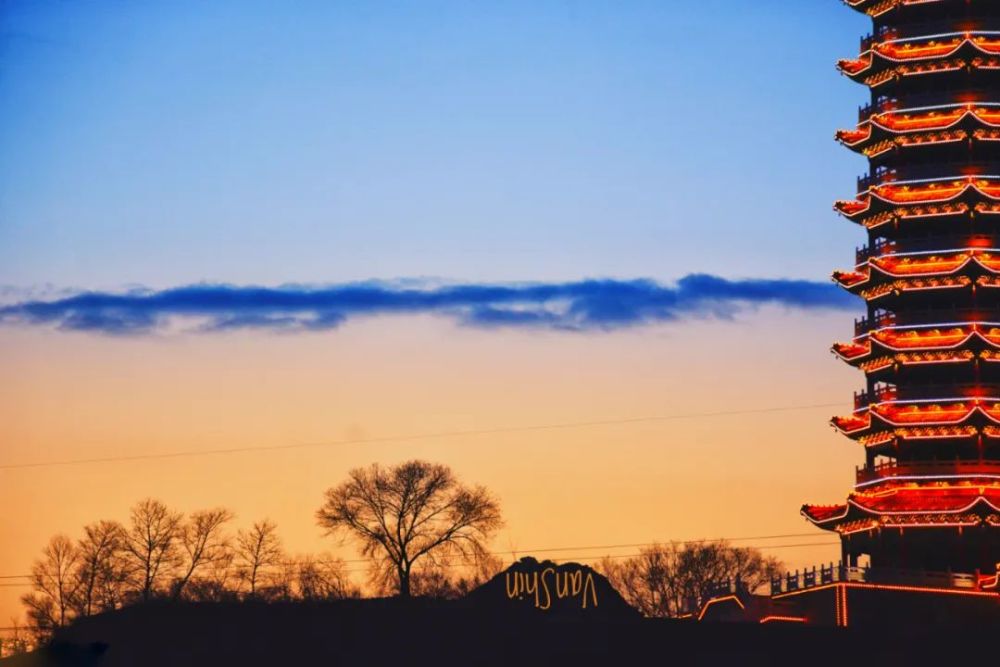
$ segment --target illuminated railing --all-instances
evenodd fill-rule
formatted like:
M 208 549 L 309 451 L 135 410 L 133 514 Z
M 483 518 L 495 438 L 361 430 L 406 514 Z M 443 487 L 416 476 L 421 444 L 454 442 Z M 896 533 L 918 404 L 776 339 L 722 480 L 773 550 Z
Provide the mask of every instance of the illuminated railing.
M 871 467 L 856 467 L 856 482 L 861 484 L 878 480 L 902 477 L 945 476 L 954 475 L 1000 475 L 1000 461 L 973 461 L 956 460 L 952 461 L 888 462 L 875 465 Z
M 859 107 L 858 112 L 859 123 L 867 120 L 874 114 L 879 114 L 894 110 L 936 106 L 957 103 L 957 96 L 961 96 L 961 102 L 993 99 L 996 95 L 991 91 L 980 88 L 973 88 L 949 89 L 944 86 L 932 92 L 913 94 L 906 94 L 900 97 L 881 97 L 875 101 Z
M 908 384 L 901 387 L 890 385 L 877 386 L 872 393 L 865 390 L 854 393 L 854 400 L 855 408 L 859 409 L 873 403 L 877 403 L 885 401 L 919 401 L 944 397 L 973 399 L 987 397 L 1000 397 L 1000 385 L 989 383 L 954 382 L 956 383 L 933 383 L 913 385 Z
M 864 581 L 863 574 L 864 570 L 845 566 L 841 561 L 836 564 L 832 563 L 828 565 L 823 565 L 802 571 L 789 572 L 784 575 L 772 578 L 770 584 L 771 595 L 775 595 L 845 581 Z
M 943 162 L 937 162 L 931 165 L 909 165 L 891 169 L 880 167 L 873 173 L 856 178 L 857 192 L 866 192 L 869 188 L 899 181 L 932 179 L 941 177 L 948 178 L 955 174 L 961 174 L 966 176 L 1000 171 L 995 163 Z
M 883 568 L 857 567 L 846 566 L 841 562 L 836 564 L 822 565 L 772 578 L 770 584 L 771 596 L 843 582 L 872 583 L 905 585 L 947 589 L 978 589 L 976 574 Z
M 912 21 L 904 23 L 900 23 L 892 25 L 883 25 L 875 32 L 862 37 L 860 41 L 860 52 L 866 51 L 876 44 L 882 42 L 916 38 L 939 31 L 941 21 Z
M 872 393 L 865 390 L 854 393 L 854 404 L 856 409 L 864 407 L 871 403 L 890 400 L 898 399 L 898 393 L 896 387 L 892 386 L 884 386 L 880 387 L 876 387 Z
M 984 251 L 994 247 L 995 243 L 994 237 L 988 234 L 956 235 L 947 235 L 943 234 L 901 239 L 893 241 L 883 238 L 877 239 L 873 244 L 859 247 L 855 249 L 856 265 L 860 265 L 872 258 L 877 258 L 887 255 L 902 254 L 949 249 L 959 252 L 968 249 L 973 249 Z
M 892 39 L 898 37 L 898 28 L 887 26 L 883 26 L 877 31 L 864 36 L 860 39 L 860 52 L 868 51 L 874 44 Z
M 877 257 L 897 251 L 898 245 L 894 242 L 880 238 L 873 244 L 856 248 L 855 254 L 856 258 L 856 265 L 862 264 L 872 257 Z
M 898 180 L 897 171 L 885 169 L 872 174 L 865 175 L 857 178 L 856 183 L 857 192 L 864 192 L 874 185 L 879 185 L 893 181 Z
M 876 314 L 873 318 L 863 317 L 855 320 L 855 335 L 859 336 L 872 330 L 897 324 L 896 316 L 892 313 L 885 312 Z
M 987 316 L 994 313 L 990 306 L 976 309 L 966 308 L 940 307 L 942 308 L 908 308 L 895 314 L 886 312 L 875 317 L 875 329 L 887 326 L 897 326 L 901 327 L 914 326 L 929 327 L 942 323 L 957 322 L 970 323 L 983 322 Z M 989 327 L 997 327 L 994 323 Z M 946 324 L 941 326 L 947 328 Z
M 899 100 L 892 98 L 881 98 L 873 102 L 859 107 L 858 114 L 859 123 L 868 120 L 874 114 L 882 113 L 896 109 L 901 108 Z

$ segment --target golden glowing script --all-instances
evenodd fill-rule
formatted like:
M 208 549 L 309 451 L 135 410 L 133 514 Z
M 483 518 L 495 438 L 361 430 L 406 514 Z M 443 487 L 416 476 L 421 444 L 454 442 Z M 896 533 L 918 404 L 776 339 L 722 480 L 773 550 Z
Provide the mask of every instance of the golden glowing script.
M 509 600 L 533 600 L 534 607 L 540 610 L 547 610 L 551 607 L 553 599 L 578 598 L 583 609 L 598 606 L 597 590 L 592 572 L 579 569 L 575 571 L 558 571 L 552 567 L 547 567 L 539 571 L 526 572 L 516 571 L 505 572 L 506 593 Z

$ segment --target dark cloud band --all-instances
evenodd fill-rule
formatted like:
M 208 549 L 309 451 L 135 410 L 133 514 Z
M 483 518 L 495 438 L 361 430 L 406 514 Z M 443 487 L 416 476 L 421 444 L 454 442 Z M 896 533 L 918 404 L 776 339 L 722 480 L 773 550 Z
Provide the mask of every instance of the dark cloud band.
M 588 280 L 558 283 L 463 284 L 414 286 L 413 280 L 405 283 L 359 283 L 316 287 L 302 286 L 265 287 L 199 284 L 155 291 L 85 292 L 51 300 L 27 300 L 0 307 L 0 324 L 49 326 L 63 330 L 97 332 L 107 334 L 146 334 L 161 331 L 182 318 L 193 318 L 196 329 L 209 332 L 245 329 L 260 329 L 278 331 L 315 331 L 332 329 L 355 317 L 398 314 L 431 314 L 450 318 L 463 325 L 491 328 L 528 328 L 576 331 L 609 330 L 699 316 L 728 317 L 753 306 L 772 304 L 801 309 L 841 309 L 855 307 L 854 299 L 830 283 L 793 280 L 731 280 L 704 274 L 691 274 L 668 286 L 651 280 Z

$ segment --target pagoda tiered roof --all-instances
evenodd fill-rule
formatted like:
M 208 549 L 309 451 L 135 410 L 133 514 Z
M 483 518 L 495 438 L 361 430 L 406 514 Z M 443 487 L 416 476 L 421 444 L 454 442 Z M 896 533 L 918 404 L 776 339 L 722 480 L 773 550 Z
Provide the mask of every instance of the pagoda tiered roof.
M 959 32 L 888 40 L 874 44 L 857 58 L 838 61 L 838 67 L 842 73 L 855 80 L 876 88 L 896 78 L 968 69 L 1000 70 L 1000 34 L 992 32 Z
M 974 349 L 992 348 L 1000 351 L 1000 323 L 988 322 L 959 322 L 937 324 L 882 327 L 863 334 L 846 343 L 835 343 L 832 348 L 833 352 L 846 361 L 858 365 L 872 357 L 891 355 L 897 352 L 937 352 L 969 348 Z
M 851 271 L 835 271 L 832 278 L 844 288 L 870 301 L 895 293 L 929 290 L 970 287 L 974 284 L 992 288 L 998 282 L 990 278 L 1000 275 L 1000 249 L 986 248 L 959 248 L 949 250 L 894 253 L 871 257 Z
M 882 401 L 860 408 L 850 415 L 832 418 L 831 423 L 844 434 L 857 439 L 869 435 L 889 432 L 904 439 L 926 439 L 930 437 L 965 437 L 972 434 L 971 427 L 1000 425 L 1000 397 L 986 398 L 954 397 L 950 398 L 905 401 L 901 400 Z M 942 431 L 907 430 L 909 427 L 950 427 Z M 976 428 L 975 433 L 990 434 Z M 896 433 L 897 428 L 903 431 Z M 995 427 L 990 433 L 996 432 Z
M 956 143 L 969 140 L 978 141 L 1000 141 L 1000 104 L 961 103 L 938 106 L 891 110 L 874 114 L 859 124 L 856 129 L 837 131 L 836 138 L 845 146 L 873 158 L 895 148 L 908 148 Z
M 852 363 L 869 375 L 878 375 L 901 367 L 906 368 L 947 364 L 969 364 L 978 358 L 987 361 L 1000 361 L 1000 352 L 987 350 L 983 350 L 977 353 L 970 350 L 950 350 L 946 351 L 910 352 L 900 352 L 867 358 L 863 361 Z M 990 359 L 989 356 L 995 356 L 997 359 Z
M 852 200 L 842 200 L 835 203 L 834 208 L 845 217 L 872 229 L 899 219 L 920 219 L 967 215 L 972 211 L 983 215 L 1000 214 L 1000 176 L 988 175 L 976 175 L 888 182 L 871 186 Z
M 849 496 L 845 504 L 824 506 L 807 504 L 802 507 L 802 514 L 819 527 L 845 533 L 870 530 L 882 527 L 917 527 L 972 526 L 983 524 L 999 526 L 1000 520 L 1000 482 L 988 477 L 978 478 L 974 476 L 960 481 L 944 480 L 925 482 L 888 482 L 870 490 L 857 490 Z

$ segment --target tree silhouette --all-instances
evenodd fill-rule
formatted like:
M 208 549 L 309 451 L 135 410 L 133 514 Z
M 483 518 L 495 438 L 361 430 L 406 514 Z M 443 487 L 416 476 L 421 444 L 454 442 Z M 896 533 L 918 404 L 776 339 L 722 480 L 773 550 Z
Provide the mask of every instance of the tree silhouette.
M 184 560 L 184 569 L 174 584 L 173 598 L 177 599 L 181 597 L 185 588 L 197 571 L 214 565 L 224 560 L 229 550 L 229 540 L 223 533 L 225 525 L 235 517 L 228 509 L 217 508 L 210 510 L 203 510 L 193 513 L 179 532 L 179 541 Z
M 440 599 L 459 599 L 485 583 L 503 570 L 503 560 L 494 556 L 487 556 L 478 560 L 473 567 L 459 568 L 451 568 L 443 564 L 433 564 L 415 569 L 411 574 L 411 594 Z
M 178 541 L 182 525 L 183 515 L 172 511 L 159 501 L 151 499 L 144 499 L 132 507 L 129 526 L 125 534 L 124 549 L 131 571 L 136 575 L 138 596 L 144 602 L 163 590 L 165 581 L 169 581 L 180 562 L 180 555 L 178 551 Z
M 655 617 L 677 616 L 695 611 L 710 597 L 712 589 L 721 581 L 729 580 L 745 590 L 754 591 L 782 569 L 781 563 L 773 557 L 766 557 L 757 549 L 732 546 L 725 541 L 715 542 L 656 544 L 641 549 L 638 556 L 619 561 L 607 557 L 597 567 L 628 602 L 646 616 Z
M 89 616 L 97 612 L 115 608 L 121 601 L 123 585 L 128 575 L 122 557 L 125 535 L 125 529 L 118 522 L 102 520 L 85 526 L 83 538 L 77 542 L 78 568 L 76 574 L 79 581 L 75 602 L 76 612 L 82 616 Z
M 72 541 L 64 535 L 57 535 L 52 538 L 43 551 L 42 558 L 34 563 L 31 573 L 31 583 L 33 591 L 21 597 L 28 611 L 28 618 L 37 637 L 46 637 L 56 628 L 66 625 L 73 617 L 73 601 L 80 584 L 76 571 L 78 563 L 78 553 Z
M 424 559 L 433 563 L 448 561 L 472 562 L 487 555 L 486 545 L 490 537 L 503 524 L 498 503 L 482 486 L 469 487 L 461 484 L 447 466 L 421 461 L 410 461 L 386 468 L 374 463 L 370 467 L 351 470 L 346 481 L 326 492 L 325 502 L 316 514 L 318 522 L 330 534 L 345 533 L 358 540 L 362 554 L 373 559 L 377 578 L 393 582 L 399 597 L 410 597 L 413 565 Z
M 248 588 L 248 597 L 253 598 L 258 595 L 262 580 L 268 569 L 281 564 L 284 559 L 284 554 L 275 524 L 269 520 L 265 519 L 254 523 L 250 529 L 237 534 L 235 559 L 238 570 L 238 575 Z
M 301 600 L 330 600 L 360 597 L 360 591 L 349 581 L 343 561 L 325 553 L 318 556 L 302 555 L 290 563 L 294 580 L 294 594 Z

